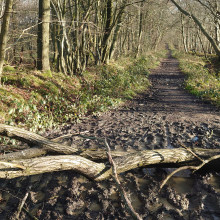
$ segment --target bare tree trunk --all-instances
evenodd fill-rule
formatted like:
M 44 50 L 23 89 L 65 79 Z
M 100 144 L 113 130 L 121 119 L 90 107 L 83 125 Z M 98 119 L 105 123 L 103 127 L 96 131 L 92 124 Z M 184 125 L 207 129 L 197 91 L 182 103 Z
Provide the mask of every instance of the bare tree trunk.
M 143 10 L 142 12 L 143 8 L 142 10 L 143 6 L 143 2 L 141 2 L 141 5 L 138 10 L 140 11 L 138 11 L 139 15 L 139 27 L 138 36 L 138 40 L 137 51 L 135 57 L 137 58 L 139 56 L 141 44 L 141 41 L 143 30 L 142 31 L 143 26 L 142 28 L 143 24 Z
M 188 53 L 187 43 L 186 42 L 185 32 L 184 23 L 183 16 L 181 13 L 181 24 L 182 30 L 181 28 L 182 34 L 182 39 L 185 52 Z
M 104 63 L 108 63 L 108 53 L 109 47 L 108 49 L 109 45 L 109 40 L 112 30 L 112 18 L 113 2 L 112 0 L 107 0 L 106 15 L 106 20 L 104 34 L 102 44 L 102 62 Z
M 219 48 L 220 44 L 220 26 L 219 11 L 219 2 L 216 0 L 215 3 L 215 11 L 216 15 L 214 19 L 215 25 L 215 36 L 216 42 Z
M 79 37 L 79 0 L 75 0 L 75 70 L 78 72 L 80 72 L 80 57 L 79 52 L 80 48 Z
M 110 47 L 109 54 L 109 59 L 111 59 L 113 57 L 114 53 L 115 45 L 118 39 L 118 37 L 120 30 L 123 16 L 125 8 L 126 2 L 126 0 L 124 0 L 123 2 L 123 6 L 122 4 L 121 9 L 118 14 L 117 17 L 116 27 L 113 35 L 113 39 Z
M 0 85 L 1 83 L 1 77 L 3 69 L 3 67 L 5 56 L 5 51 L 7 43 L 8 29 L 9 31 L 10 17 L 12 11 L 13 1 L 14 0 L 7 0 L 6 2 L 4 16 L 3 15 L 3 20 L 1 28 L 0 39 Z
M 58 52 L 59 54 L 58 49 L 57 40 L 59 33 L 59 24 L 57 22 L 57 18 L 55 10 L 53 6 L 53 4 L 51 8 L 52 14 L 52 21 L 53 19 L 52 27 L 52 31 L 51 35 L 53 48 L 53 60 L 52 62 L 57 65 L 58 59 Z
M 39 23 L 38 27 L 37 52 L 38 56 L 37 65 L 38 70 L 47 71 L 45 70 L 50 70 L 49 50 L 49 40 L 50 32 L 49 34 L 50 20 L 50 0 L 39 0 Z

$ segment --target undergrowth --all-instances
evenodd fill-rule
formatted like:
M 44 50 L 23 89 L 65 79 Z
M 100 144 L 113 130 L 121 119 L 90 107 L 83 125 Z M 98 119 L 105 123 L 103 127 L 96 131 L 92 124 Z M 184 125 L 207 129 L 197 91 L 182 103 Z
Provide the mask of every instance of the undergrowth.
M 88 68 L 80 77 L 72 76 L 74 77 L 67 76 L 61 73 L 44 73 L 37 71 L 20 70 L 9 66 L 5 67 L 3 75 L 1 80 L 3 85 L 0 89 L 0 123 L 19 126 L 34 131 L 45 131 L 45 129 L 51 129 L 63 125 L 74 122 L 85 116 L 92 114 L 97 114 L 108 109 L 116 106 L 124 101 L 133 97 L 139 92 L 147 89 L 149 85 L 148 77 L 149 73 L 149 69 L 154 68 L 159 64 L 159 60 L 165 53 L 158 54 L 150 54 L 135 60 L 131 58 L 124 58 L 116 62 L 113 62 L 108 65 L 98 66 Z
M 218 106 L 220 106 L 220 75 L 218 71 L 214 71 L 214 69 L 208 67 L 212 66 L 212 63 L 208 60 L 201 56 L 198 56 L 190 54 L 185 54 L 185 53 L 174 50 L 173 53 L 174 57 L 178 59 L 180 63 L 180 67 L 183 73 L 187 74 L 187 78 L 185 82 L 186 86 L 186 89 L 190 91 L 193 94 L 205 100 L 209 101 Z

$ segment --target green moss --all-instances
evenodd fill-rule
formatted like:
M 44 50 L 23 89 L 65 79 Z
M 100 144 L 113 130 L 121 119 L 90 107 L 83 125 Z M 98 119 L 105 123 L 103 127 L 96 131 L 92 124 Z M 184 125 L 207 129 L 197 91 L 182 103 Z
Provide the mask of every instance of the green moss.
M 18 99 L 24 101 L 24 98 L 20 95 L 17 93 L 10 91 L 9 91 L 4 88 L 0 88 L 0 100 L 4 102 L 7 102 L 11 100 Z
M 31 91 L 31 98 L 37 101 L 38 101 L 42 100 L 43 96 L 42 98 L 41 94 L 36 91 Z
M 3 71 L 8 72 L 12 72 L 16 71 L 14 67 L 9 65 L 5 65 L 7 66 L 4 66 Z
M 59 94 L 59 90 L 56 85 L 52 82 L 48 81 L 50 82 L 46 82 L 45 81 L 44 86 L 48 91 L 48 93 L 53 93 L 51 94 L 58 95 Z
M 49 70 L 48 70 L 44 72 L 43 71 L 42 76 L 44 76 L 46 78 L 52 78 L 53 76 L 51 71 Z

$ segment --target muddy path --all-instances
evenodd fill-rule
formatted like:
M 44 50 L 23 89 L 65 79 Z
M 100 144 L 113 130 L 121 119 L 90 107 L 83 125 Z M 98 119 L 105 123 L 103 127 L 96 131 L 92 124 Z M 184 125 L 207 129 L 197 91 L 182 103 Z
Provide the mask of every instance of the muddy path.
M 93 116 L 82 120 L 80 124 L 67 126 L 61 130 L 51 132 L 47 134 L 51 138 L 66 134 L 73 134 L 73 136 L 65 141 L 70 144 L 74 142 L 89 147 L 103 147 L 98 141 L 78 138 L 75 134 L 79 132 L 88 136 L 107 137 L 109 143 L 112 150 L 133 151 L 147 149 L 172 148 L 178 147 L 178 141 L 188 146 L 197 146 L 205 148 L 220 148 L 220 116 L 219 111 L 208 103 L 204 103 L 200 100 L 189 94 L 184 89 L 184 75 L 180 72 L 177 60 L 170 55 L 162 61 L 159 68 L 153 71 L 150 77 L 152 88 L 121 107 L 98 116 Z M 20 201 L 29 189 L 30 193 L 25 206 L 30 213 L 40 219 L 132 219 L 125 213 L 114 184 L 111 180 L 96 183 L 77 173 L 69 171 L 38 175 L 26 178 L 19 178 L 15 180 L 0 180 L 0 219 L 12 219 Z M 173 177 L 164 188 L 161 193 L 158 192 L 160 183 L 172 169 L 146 168 L 140 168 L 121 174 L 120 178 L 129 196 L 136 211 L 141 214 L 144 219 L 196 219 L 220 219 L 220 175 L 219 170 L 203 174 L 199 173 L 183 172 Z M 21 219 L 29 219 L 28 214 L 22 212 Z

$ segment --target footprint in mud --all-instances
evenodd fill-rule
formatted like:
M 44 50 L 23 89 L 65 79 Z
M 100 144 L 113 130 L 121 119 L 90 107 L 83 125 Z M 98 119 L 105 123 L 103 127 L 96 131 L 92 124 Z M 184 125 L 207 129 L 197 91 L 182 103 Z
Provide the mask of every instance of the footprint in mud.
M 153 144 L 151 143 L 155 143 L 155 137 L 151 134 L 149 134 L 147 138 L 147 146 Z

